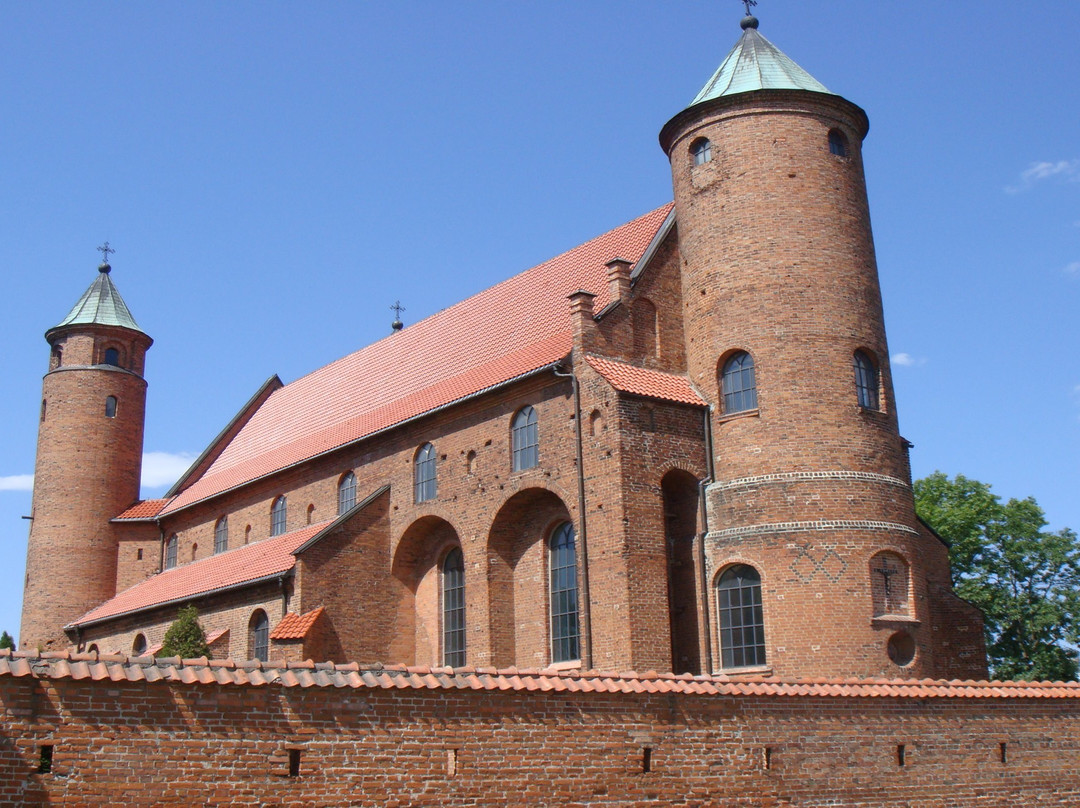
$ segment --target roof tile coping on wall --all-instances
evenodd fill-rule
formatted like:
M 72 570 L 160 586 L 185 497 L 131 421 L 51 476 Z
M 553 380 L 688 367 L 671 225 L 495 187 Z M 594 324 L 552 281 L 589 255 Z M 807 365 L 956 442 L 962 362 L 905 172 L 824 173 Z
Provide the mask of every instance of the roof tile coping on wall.
M 572 670 L 419 667 L 302 662 L 272 662 L 167 658 L 64 652 L 34 654 L 0 649 L 0 678 L 29 676 L 40 679 L 63 679 L 247 685 L 256 686 L 275 684 L 288 687 L 322 687 L 442 689 L 587 692 L 612 693 L 618 692 L 791 697 L 982 698 L 1080 699 L 1080 682 L 1048 682 L 857 679 L 782 679 L 761 676 L 705 675 Z

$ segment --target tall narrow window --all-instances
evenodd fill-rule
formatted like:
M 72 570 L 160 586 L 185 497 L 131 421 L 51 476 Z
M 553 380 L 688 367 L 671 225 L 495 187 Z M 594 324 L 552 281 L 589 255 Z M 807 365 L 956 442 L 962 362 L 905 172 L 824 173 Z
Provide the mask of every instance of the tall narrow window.
M 228 548 L 228 522 L 227 517 L 222 516 L 217 522 L 215 526 L 214 551 L 215 554 L 225 552 Z
M 878 383 L 878 374 L 876 366 L 870 356 L 861 349 L 854 353 L 854 363 L 855 382 L 858 402 L 860 407 L 870 410 L 879 410 Z
M 705 163 L 710 162 L 712 158 L 711 143 L 707 138 L 699 138 L 692 143 L 691 147 L 691 151 L 695 165 L 701 165 Z
M 113 418 L 116 416 L 117 408 L 117 398 L 113 396 L 107 396 L 105 403 L 105 416 L 109 418 Z
M 114 348 L 109 348 L 105 350 L 104 359 L 104 363 L 107 365 L 116 366 L 120 366 L 120 357 L 118 349 Z
M 828 138 L 830 151 L 833 155 L 841 157 L 847 157 L 847 143 L 846 138 L 840 130 L 834 129 L 829 132 Z
M 758 405 L 757 400 L 754 362 L 750 354 L 744 351 L 740 351 L 728 359 L 723 368 L 721 384 L 724 398 L 724 413 L 733 413 L 756 409 Z
M 716 588 L 719 631 L 723 668 L 733 668 L 766 665 L 765 643 L 760 574 L 753 568 L 747 565 L 737 565 L 731 567 L 720 576 Z
M 338 485 L 338 515 L 344 514 L 356 505 L 356 499 L 357 481 L 354 473 L 350 471 L 344 474 L 341 478 Z
M 526 406 L 515 414 L 512 423 L 512 467 L 515 472 L 537 466 L 539 462 L 538 451 L 538 427 L 537 414 L 534 408 L 530 406 Z
M 260 609 L 253 614 L 249 623 L 249 652 L 253 660 L 268 661 L 269 645 L 269 622 L 266 612 Z
M 427 443 L 418 450 L 414 459 L 414 497 L 417 504 L 435 499 L 437 494 L 436 475 L 436 463 L 435 448 L 431 443 Z
M 443 664 L 452 667 L 460 667 L 465 665 L 465 643 L 466 639 L 465 620 L 465 590 L 463 554 L 459 548 L 453 548 L 444 558 L 442 567 L 443 639 Z
M 132 650 L 132 654 L 136 656 L 141 656 L 147 651 L 147 641 L 145 635 L 139 632 L 133 640 Z
M 178 547 L 178 538 L 175 533 L 167 539 L 165 549 L 165 555 L 164 568 L 169 570 L 177 566 Z
M 552 662 L 556 663 L 579 659 L 578 591 L 575 535 L 572 523 L 564 522 L 555 529 L 550 540 L 550 609 Z
M 271 513 L 271 527 L 270 536 L 276 536 L 286 533 L 287 513 L 287 498 L 283 495 L 276 498 L 272 504 Z

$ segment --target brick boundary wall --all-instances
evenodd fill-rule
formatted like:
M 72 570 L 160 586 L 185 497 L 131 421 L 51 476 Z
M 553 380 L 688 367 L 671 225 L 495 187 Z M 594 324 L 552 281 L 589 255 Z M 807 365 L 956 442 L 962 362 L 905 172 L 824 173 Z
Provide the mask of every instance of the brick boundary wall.
M 34 657 L 4 653 L 0 655 L 0 806 L 59 804 L 79 805 L 638 806 L 1018 806 L 1080 806 L 1080 684 L 856 680 L 795 682 L 627 673 L 408 668 L 303 663 L 287 665 L 55 654 Z

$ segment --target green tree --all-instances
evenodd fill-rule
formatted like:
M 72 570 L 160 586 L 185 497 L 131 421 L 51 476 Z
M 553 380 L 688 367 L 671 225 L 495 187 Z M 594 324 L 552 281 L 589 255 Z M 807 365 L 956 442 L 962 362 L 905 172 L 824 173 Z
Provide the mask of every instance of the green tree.
M 0 634 L 0 649 L 10 649 L 14 651 L 16 647 L 14 639 L 4 630 L 1 636 Z
M 169 657 L 174 656 L 185 658 L 210 657 L 210 651 L 204 631 L 199 622 L 197 609 L 192 605 L 182 607 L 179 611 L 177 619 L 167 629 L 159 656 Z
M 1004 679 L 1045 680 L 1075 680 L 1080 670 L 1077 645 L 1080 640 L 1080 543 L 1074 530 L 1047 531 L 1044 513 L 1032 497 L 1002 503 L 987 484 L 958 475 L 952 480 L 939 471 L 915 482 L 915 498 L 918 515 L 949 543 L 953 582 L 959 595 L 984 611 L 988 658 L 992 677 Z

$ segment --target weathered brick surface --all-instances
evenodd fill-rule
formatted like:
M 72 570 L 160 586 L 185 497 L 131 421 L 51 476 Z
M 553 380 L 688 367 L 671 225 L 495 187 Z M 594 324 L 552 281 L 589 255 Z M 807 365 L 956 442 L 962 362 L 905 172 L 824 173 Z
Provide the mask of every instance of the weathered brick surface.
M 0 678 L 0 805 L 283 805 L 433 806 L 518 805 L 819 807 L 1080 806 L 1080 787 L 1074 773 L 1080 762 L 1080 714 L 1072 700 L 653 695 L 641 693 L 567 693 L 212 685 Z M 53 746 L 52 772 L 37 773 L 41 745 Z M 299 753 L 298 777 L 289 776 L 289 752 Z M 647 748 L 650 772 L 642 771 Z

